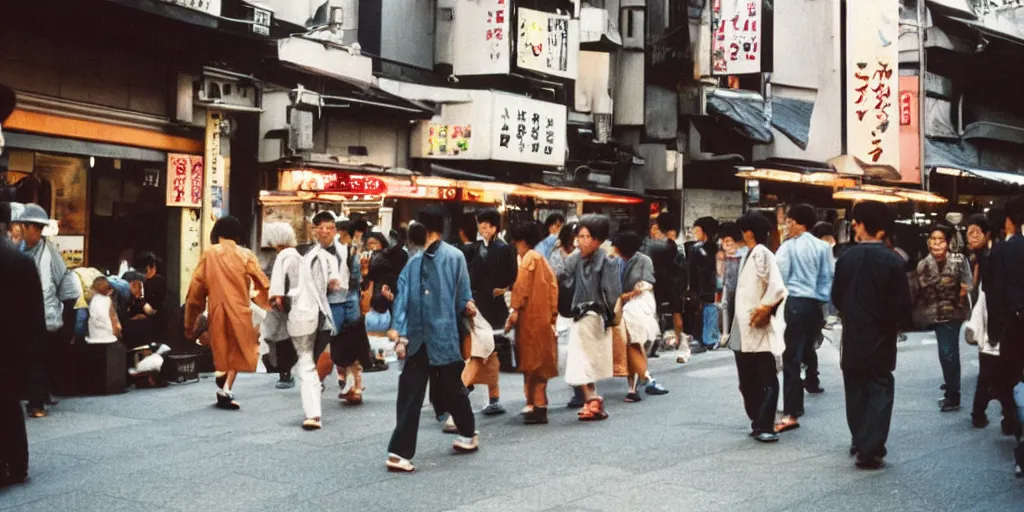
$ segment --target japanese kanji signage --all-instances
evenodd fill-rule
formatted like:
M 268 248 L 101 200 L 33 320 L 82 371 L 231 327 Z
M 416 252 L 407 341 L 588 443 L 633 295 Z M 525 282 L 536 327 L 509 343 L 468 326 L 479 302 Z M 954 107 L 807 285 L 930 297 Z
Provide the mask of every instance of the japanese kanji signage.
M 420 141 L 410 147 L 410 156 L 417 158 L 474 160 L 497 160 L 538 165 L 561 166 L 565 162 L 567 107 L 563 105 L 496 91 L 462 90 L 472 98 L 470 102 L 443 105 L 442 114 L 433 120 L 420 122 L 414 131 L 414 140 Z
M 494 125 L 492 145 L 492 159 L 497 160 L 556 166 L 563 165 L 565 160 L 567 108 L 563 105 L 540 101 L 510 94 L 494 93 Z
M 164 2 L 176 5 L 216 16 L 221 16 L 221 0 L 164 0 Z
M 454 27 L 455 35 L 453 71 L 455 75 L 503 75 L 509 73 L 512 34 L 509 33 L 511 12 L 509 8 L 510 0 L 464 0 L 457 2 L 454 13 Z
M 711 61 L 713 74 L 720 75 L 753 74 L 761 72 L 761 0 L 712 0 L 712 54 Z
M 576 79 L 578 72 L 579 36 L 578 22 L 567 16 L 521 8 L 517 12 L 518 33 L 517 44 L 517 67 L 560 77 Z
M 847 153 L 866 165 L 890 166 L 899 170 L 899 73 L 898 69 L 899 3 L 888 0 L 859 0 L 847 4 L 847 26 L 846 99 Z
M 179 154 L 168 154 L 167 173 L 166 177 L 167 191 L 166 206 L 173 207 L 202 208 L 204 165 L 203 156 Z

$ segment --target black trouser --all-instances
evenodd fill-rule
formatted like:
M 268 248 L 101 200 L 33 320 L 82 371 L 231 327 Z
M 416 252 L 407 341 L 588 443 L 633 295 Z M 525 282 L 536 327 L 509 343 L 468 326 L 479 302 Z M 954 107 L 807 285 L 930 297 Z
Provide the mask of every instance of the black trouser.
M 821 303 L 813 299 L 798 297 L 791 297 L 786 300 L 785 311 L 786 327 L 784 337 L 786 347 L 783 357 L 783 373 L 784 379 L 783 388 L 784 414 L 798 417 L 804 414 L 804 390 L 801 378 L 801 364 L 806 354 L 815 354 L 814 346 L 817 335 L 821 332 L 823 317 Z
M 0 400 L 0 431 L 4 432 L 3 440 L 0 444 L 0 486 L 16 483 L 23 481 L 27 475 L 28 463 L 28 445 L 25 424 L 25 416 L 19 401 L 16 397 L 5 397 Z
M 293 368 L 297 362 L 298 356 L 293 343 L 288 339 L 274 343 L 275 347 L 275 356 L 278 373 L 281 378 L 290 377 Z
M 468 396 L 469 392 L 464 385 L 461 378 L 466 363 L 461 361 L 448 365 L 437 367 L 430 365 L 425 344 L 415 354 L 407 356 L 399 381 L 398 394 L 396 406 L 397 417 L 396 426 L 390 441 L 388 451 L 406 459 L 411 459 L 415 456 L 418 430 L 423 402 L 427 392 L 428 381 L 437 386 L 435 410 L 442 410 L 450 413 L 462 437 L 473 437 L 475 430 L 475 419 Z
M 70 394 L 74 387 L 65 381 L 74 380 L 75 375 L 73 366 L 69 366 L 69 358 L 71 365 L 75 364 L 74 358 L 68 356 L 71 349 L 69 342 L 70 338 L 65 338 L 66 333 L 63 328 L 55 332 L 47 332 L 42 340 L 34 340 L 31 352 L 31 359 L 28 364 L 29 378 L 28 394 L 27 398 L 29 408 L 43 409 L 55 387 L 61 387 L 60 391 Z
M 1014 428 L 1017 422 L 1016 407 L 1013 396 L 1013 389 L 1019 380 L 1007 368 L 1005 362 L 998 356 L 981 353 L 979 357 L 979 370 L 972 414 L 975 417 L 985 417 L 989 402 L 994 399 L 999 401 L 1004 419 Z
M 751 421 L 751 427 L 754 433 L 774 433 L 775 414 L 778 398 L 779 388 L 774 355 L 769 352 L 756 352 L 752 353 L 734 352 L 735 356 L 739 379 L 739 388 L 742 395 L 747 416 Z
M 806 348 L 803 355 L 803 363 L 806 367 L 804 383 L 805 387 L 820 387 L 819 368 L 818 358 L 815 347 L 817 340 L 809 347 Z
M 847 422 L 851 433 L 852 445 L 861 455 L 883 457 L 888 453 L 885 447 L 889 432 L 894 401 L 894 378 L 891 371 L 858 371 L 844 370 L 843 374 L 846 399 Z

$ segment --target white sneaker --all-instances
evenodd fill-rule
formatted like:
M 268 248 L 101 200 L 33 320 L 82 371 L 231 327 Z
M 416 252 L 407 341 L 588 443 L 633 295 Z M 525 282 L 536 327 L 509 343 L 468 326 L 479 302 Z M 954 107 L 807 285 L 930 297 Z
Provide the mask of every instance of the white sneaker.
M 453 416 L 449 415 L 444 424 L 442 430 L 443 433 L 448 434 L 458 434 L 458 429 L 454 421 Z
M 479 447 L 479 434 L 477 431 L 471 439 L 463 436 L 458 437 L 453 444 L 453 449 L 458 453 L 472 453 L 478 451 Z

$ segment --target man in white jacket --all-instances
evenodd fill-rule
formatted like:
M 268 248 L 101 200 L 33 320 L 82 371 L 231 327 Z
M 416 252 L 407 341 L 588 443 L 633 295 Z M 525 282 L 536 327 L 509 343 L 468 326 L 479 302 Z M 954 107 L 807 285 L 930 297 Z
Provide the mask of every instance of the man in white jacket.
M 781 364 L 781 356 L 785 349 L 783 320 L 775 314 L 787 294 L 774 254 L 766 247 L 772 228 L 771 222 L 760 213 L 750 212 L 736 221 L 743 234 L 743 242 L 750 250 L 741 263 L 735 301 L 735 313 L 727 344 L 734 351 L 739 379 L 739 385 L 747 414 L 751 421 L 751 437 L 765 443 L 779 441 L 775 431 L 775 414 L 779 393 L 778 371 Z

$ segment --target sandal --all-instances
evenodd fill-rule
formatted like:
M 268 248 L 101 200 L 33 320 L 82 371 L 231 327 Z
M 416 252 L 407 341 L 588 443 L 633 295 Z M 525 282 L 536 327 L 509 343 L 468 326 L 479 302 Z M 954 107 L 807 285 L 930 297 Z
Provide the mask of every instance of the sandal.
M 800 427 L 800 425 L 794 417 L 789 416 L 785 417 L 775 424 L 774 431 L 775 429 L 775 433 L 781 433 L 796 429 Z
M 635 392 L 631 392 L 626 395 L 626 396 L 624 400 L 625 402 L 630 403 L 634 403 L 639 402 L 642 400 L 639 394 Z
M 411 461 L 394 454 L 389 454 L 386 464 L 388 471 L 393 472 L 401 472 L 410 473 L 415 471 L 415 468 Z
M 578 414 L 578 419 L 581 421 L 600 421 L 608 418 L 608 415 L 605 411 L 603 405 L 603 398 L 599 397 L 596 397 L 589 400 L 584 407 Z

